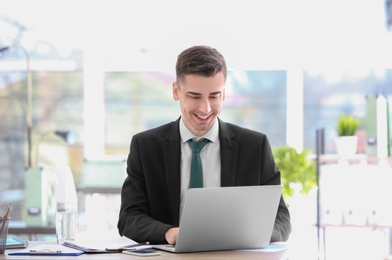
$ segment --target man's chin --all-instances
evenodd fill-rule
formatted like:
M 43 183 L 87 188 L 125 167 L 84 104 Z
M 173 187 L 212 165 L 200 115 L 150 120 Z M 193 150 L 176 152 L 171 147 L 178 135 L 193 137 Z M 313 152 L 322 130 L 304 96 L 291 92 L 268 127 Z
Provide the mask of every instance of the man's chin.
M 199 137 L 200 136 L 204 135 L 210 128 L 211 128 L 213 124 L 209 121 L 206 123 L 200 123 L 196 125 L 197 126 L 192 129 L 197 132 Z

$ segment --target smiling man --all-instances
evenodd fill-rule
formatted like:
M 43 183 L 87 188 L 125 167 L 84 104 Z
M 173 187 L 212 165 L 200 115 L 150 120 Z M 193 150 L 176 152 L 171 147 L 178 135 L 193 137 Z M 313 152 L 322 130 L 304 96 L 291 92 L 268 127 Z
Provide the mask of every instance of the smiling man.
M 187 128 L 193 133 L 198 136 L 201 136 L 207 132 L 215 123 L 218 116 L 221 111 L 222 106 L 225 96 L 225 76 L 223 72 L 219 72 L 214 75 L 208 76 L 195 75 L 191 74 L 177 82 L 173 83 L 173 94 L 174 100 L 179 101 L 182 115 L 182 119 Z
M 172 85 L 173 99 L 179 103 L 182 116 L 175 121 L 134 135 L 132 139 L 127 164 L 127 176 L 122 187 L 120 214 L 118 224 L 119 233 L 139 242 L 149 242 L 153 244 L 176 243 L 179 230 L 179 222 L 187 189 L 195 187 L 217 187 L 263 185 L 281 185 L 279 169 L 275 165 L 267 135 L 224 122 L 219 117 L 225 97 L 225 88 L 227 69 L 224 57 L 215 49 L 207 46 L 194 46 L 182 52 L 178 57 L 176 67 L 176 81 Z M 278 209 L 271 241 L 286 241 L 291 232 L 290 214 L 282 197 Z M 193 175 L 193 143 L 204 142 L 201 146 L 199 172 Z

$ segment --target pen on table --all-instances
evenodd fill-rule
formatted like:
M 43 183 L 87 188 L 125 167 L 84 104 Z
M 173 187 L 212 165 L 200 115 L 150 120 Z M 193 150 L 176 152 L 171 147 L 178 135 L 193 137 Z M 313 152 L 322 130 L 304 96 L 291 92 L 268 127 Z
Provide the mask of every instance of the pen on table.
M 12 203 L 10 203 L 6 212 L 4 216 L 2 217 L 4 218 L 8 218 L 8 216 L 13 207 Z
M 139 243 L 125 247 L 119 248 L 106 248 L 106 251 L 113 252 L 122 252 L 124 250 L 131 250 L 135 249 L 136 251 L 136 248 L 135 247 L 147 245 L 151 244 L 148 242 L 144 242 L 146 243 Z
M 10 203 L 6 212 L 4 216 L 2 217 L 5 219 L 7 219 L 9 214 L 13 207 L 12 203 Z M 0 235 L 3 231 L 5 226 L 5 220 L 4 220 L 0 229 Z

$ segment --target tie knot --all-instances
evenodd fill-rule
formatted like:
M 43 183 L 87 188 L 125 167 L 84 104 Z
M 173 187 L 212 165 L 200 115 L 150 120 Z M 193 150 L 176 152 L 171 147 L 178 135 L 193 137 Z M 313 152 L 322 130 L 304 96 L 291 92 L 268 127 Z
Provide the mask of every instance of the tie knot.
M 189 144 L 192 151 L 193 152 L 199 153 L 202 149 L 209 141 L 208 139 L 202 139 L 196 142 L 194 142 L 191 138 L 188 142 L 188 144 Z

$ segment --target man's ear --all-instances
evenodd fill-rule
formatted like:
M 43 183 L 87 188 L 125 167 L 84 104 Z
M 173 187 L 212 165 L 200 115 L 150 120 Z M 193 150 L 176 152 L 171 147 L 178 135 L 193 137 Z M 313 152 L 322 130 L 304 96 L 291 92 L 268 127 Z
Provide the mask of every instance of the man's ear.
M 225 99 L 225 87 L 223 90 L 223 97 L 222 101 L 226 100 Z
M 176 102 L 177 101 L 179 100 L 179 88 L 177 82 L 173 82 L 172 86 L 172 90 L 173 98 Z

